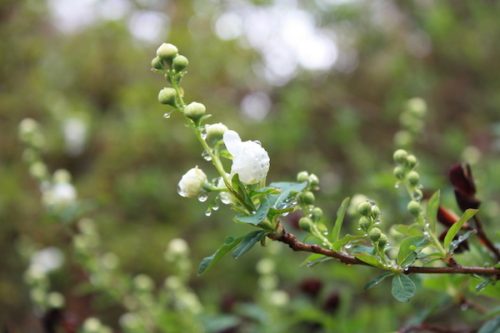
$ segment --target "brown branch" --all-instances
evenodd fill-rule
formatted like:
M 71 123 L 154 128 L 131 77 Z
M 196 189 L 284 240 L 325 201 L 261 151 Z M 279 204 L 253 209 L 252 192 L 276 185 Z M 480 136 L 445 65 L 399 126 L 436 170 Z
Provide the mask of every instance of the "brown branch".
M 473 218 L 474 220 L 478 238 L 479 238 L 484 245 L 495 255 L 497 261 L 500 261 L 500 251 L 487 236 L 483 229 L 482 223 L 477 215 L 476 214 Z
M 324 248 L 315 244 L 309 244 L 299 241 L 296 236 L 288 232 L 280 225 L 275 233 L 269 234 L 269 238 L 286 244 L 295 251 L 309 252 L 314 253 L 321 254 L 328 257 L 334 258 L 345 264 L 352 265 L 363 265 L 373 267 L 351 255 Z M 404 270 L 404 274 L 414 274 L 418 273 L 431 274 L 466 274 L 489 275 L 494 275 L 500 278 L 500 269 L 492 267 L 468 267 L 462 266 L 440 267 L 432 267 L 410 266 Z

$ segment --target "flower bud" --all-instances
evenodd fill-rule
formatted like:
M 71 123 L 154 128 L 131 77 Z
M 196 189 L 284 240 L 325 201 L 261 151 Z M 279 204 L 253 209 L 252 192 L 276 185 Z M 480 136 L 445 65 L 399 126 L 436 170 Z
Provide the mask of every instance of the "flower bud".
M 168 43 L 162 43 L 156 52 L 157 56 L 163 61 L 164 60 L 168 62 L 169 63 L 177 56 L 178 52 L 178 50 L 176 46 L 172 44 Z
M 189 62 L 187 58 L 185 56 L 181 55 L 177 55 L 173 60 L 172 66 L 175 71 L 180 72 L 182 71 L 188 66 Z
M 405 170 L 404 167 L 400 166 L 396 166 L 393 171 L 394 176 L 399 180 L 401 180 L 403 179 L 405 174 Z
M 167 87 L 165 87 L 159 91 L 158 97 L 158 101 L 162 104 L 166 104 L 168 105 L 175 106 L 176 96 L 177 95 L 175 89 Z
M 306 231 L 310 231 L 312 226 L 313 226 L 313 223 L 311 219 L 307 217 L 302 217 L 299 221 L 299 226 L 302 230 Z
M 419 117 L 423 117 L 425 114 L 427 110 L 427 106 L 425 101 L 421 98 L 415 97 L 417 98 L 411 98 L 407 103 L 407 110 L 413 115 Z
M 408 155 L 406 160 L 407 164 L 410 168 L 414 168 L 417 164 L 417 158 L 413 155 Z
M 410 145 L 412 141 L 412 136 L 408 131 L 404 130 L 400 130 L 395 134 L 394 141 L 397 146 L 400 146 L 405 147 Z
M 361 203 L 360 203 L 357 208 L 359 214 L 360 214 L 364 216 L 368 216 L 371 212 L 371 206 L 370 202 L 366 201 Z
M 210 143 L 214 143 L 222 139 L 224 134 L 228 129 L 224 124 L 220 123 L 216 123 L 214 124 L 209 124 L 205 125 L 205 129 L 207 136 L 206 140 Z
M 206 113 L 206 109 L 205 105 L 202 104 L 197 102 L 193 102 L 189 104 L 184 108 L 184 112 L 185 116 L 191 119 L 196 122 L 197 121 Z
M 413 200 L 411 201 L 410 201 L 407 207 L 408 210 L 412 215 L 417 216 L 420 214 L 421 210 L 421 206 L 419 202 L 414 200 Z
M 402 164 L 406 162 L 408 155 L 408 154 L 405 150 L 401 149 L 399 149 L 394 152 L 393 157 L 394 161 L 399 164 Z
M 297 181 L 300 182 L 308 182 L 309 180 L 309 175 L 307 171 L 302 171 L 297 174 Z
M 410 171 L 407 176 L 407 179 L 410 184 L 414 186 L 418 184 L 420 179 L 420 178 L 419 174 L 415 171 Z
M 156 57 L 152 59 L 151 63 L 151 67 L 155 69 L 159 70 L 163 69 L 163 64 L 161 59 L 159 58 L 161 57 L 156 56 Z
M 383 250 L 384 249 L 386 245 L 388 240 L 385 234 L 381 234 L 379 239 L 378 240 L 378 245 L 379 249 Z
M 359 227 L 363 230 L 368 230 L 371 225 L 371 223 L 370 219 L 364 216 L 362 216 L 359 220 Z
M 412 198 L 416 200 L 421 200 L 423 197 L 423 192 L 419 189 L 415 189 L 412 193 Z
M 41 162 L 36 162 L 30 166 L 30 173 L 34 178 L 41 179 L 46 177 L 47 175 L 47 168 L 45 164 Z
M 374 205 L 372 205 L 371 210 L 371 216 L 375 219 L 377 219 L 380 215 L 380 210 L 378 206 Z
M 381 232 L 379 228 L 372 228 L 369 233 L 369 237 L 372 242 L 377 242 L 380 238 L 382 233 Z
M 301 203 L 308 205 L 310 205 L 314 204 L 315 200 L 315 197 L 313 193 L 309 191 L 302 193 L 299 198 L 300 198 Z
M 197 167 L 196 167 L 189 170 L 181 179 L 178 184 L 178 192 L 181 196 L 190 198 L 195 197 L 200 194 L 204 184 L 207 180 L 207 177 L 203 171 Z
M 309 177 L 309 182 L 311 186 L 311 187 L 315 188 L 319 186 L 319 179 L 315 174 L 311 174 Z
M 313 220 L 316 221 L 320 221 L 323 216 L 323 212 L 321 208 L 317 207 L 315 207 L 311 212 Z

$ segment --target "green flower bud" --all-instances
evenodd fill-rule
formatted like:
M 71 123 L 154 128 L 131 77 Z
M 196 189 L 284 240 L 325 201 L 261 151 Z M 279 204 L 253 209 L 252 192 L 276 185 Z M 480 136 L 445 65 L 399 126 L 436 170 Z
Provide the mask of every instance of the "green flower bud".
M 178 50 L 176 46 L 172 44 L 168 43 L 162 43 L 156 52 L 157 56 L 163 61 L 168 61 L 166 62 L 171 63 L 173 58 L 174 59 L 178 55 Z
M 321 208 L 317 207 L 315 207 L 311 212 L 313 220 L 316 221 L 320 221 L 323 216 L 323 210 Z
M 309 191 L 302 193 L 299 198 L 300 198 L 301 203 L 308 205 L 314 204 L 315 200 L 315 197 L 313 193 Z
M 302 217 L 299 221 L 299 226 L 302 230 L 306 231 L 310 231 L 313 225 L 313 223 L 311 219 L 307 217 Z
M 309 175 L 307 171 L 302 171 L 297 174 L 297 181 L 300 182 L 308 182 L 309 180 Z
M 379 228 L 372 228 L 369 233 L 369 237 L 372 242 L 377 242 L 380 238 L 382 233 L 381 232 Z
M 406 162 L 408 155 L 408 154 L 405 150 L 401 149 L 399 149 L 394 152 L 393 157 L 394 161 L 399 164 L 402 164 Z
M 426 102 L 421 98 L 416 97 L 418 98 L 413 98 L 407 101 L 407 110 L 413 115 L 421 118 L 422 117 L 426 114 L 427 108 Z
M 362 230 L 366 230 L 365 231 L 369 229 L 371 225 L 371 220 L 368 218 L 364 216 L 362 216 L 359 220 L 359 226 Z
M 177 55 L 173 60 L 173 64 L 172 64 L 175 71 L 180 72 L 184 70 L 188 65 L 189 63 L 188 59 L 184 56 L 180 55 Z
M 381 234 L 379 239 L 378 240 L 378 245 L 379 249 L 383 250 L 385 247 L 388 241 L 388 240 L 385 234 Z
M 377 219 L 380 215 L 380 210 L 378 206 L 374 205 L 372 205 L 371 208 L 371 216 L 375 219 Z
M 407 164 L 410 168 L 414 168 L 417 164 L 417 158 L 413 155 L 408 155 L 406 160 Z
M 406 147 L 410 145 L 412 141 L 412 135 L 407 131 L 403 130 L 396 132 L 394 139 L 395 144 L 398 146 Z
M 151 67 L 155 69 L 159 70 L 163 69 L 163 64 L 161 58 L 157 56 L 158 57 L 153 58 L 151 62 Z
M 405 179 L 404 178 L 405 174 L 405 170 L 404 167 L 400 166 L 396 166 L 393 171 L 394 176 L 399 180 Z
M 158 95 L 158 100 L 161 104 L 172 105 L 170 106 L 175 106 L 176 96 L 177 95 L 175 89 L 167 87 L 161 89 Z
M 197 102 L 193 102 L 189 104 L 184 108 L 184 112 L 185 116 L 193 120 L 193 121 L 197 121 L 206 113 L 206 109 L 205 105 L 202 104 Z
M 312 187 L 318 187 L 319 185 L 319 179 L 315 174 L 311 174 L 309 177 L 309 182 Z
M 419 174 L 415 171 L 410 171 L 407 176 L 407 179 L 410 184 L 414 186 L 416 186 L 419 182 L 420 178 Z
M 371 212 L 372 205 L 367 201 L 363 201 L 365 202 L 360 203 L 357 208 L 359 214 L 363 215 L 364 216 L 368 216 Z
M 410 201 L 407 207 L 408 211 L 413 215 L 415 216 L 415 217 L 419 215 L 421 211 L 421 204 L 417 201 L 413 200 L 411 201 Z
M 223 138 L 223 135 L 228 129 L 224 124 L 220 123 L 217 123 L 213 124 L 209 124 L 205 125 L 205 128 L 207 136 L 206 140 L 211 144 L 215 144 L 215 143 Z
M 41 179 L 46 177 L 47 175 L 47 168 L 45 164 L 41 162 L 36 162 L 30 166 L 30 173 L 34 178 Z

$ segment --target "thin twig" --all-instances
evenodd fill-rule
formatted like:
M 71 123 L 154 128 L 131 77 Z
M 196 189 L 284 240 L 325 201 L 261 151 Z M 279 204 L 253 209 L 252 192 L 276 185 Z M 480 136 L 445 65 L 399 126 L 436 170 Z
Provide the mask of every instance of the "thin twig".
M 282 242 L 286 244 L 295 251 L 309 252 L 314 253 L 321 254 L 325 256 L 334 258 L 345 264 L 352 265 L 357 265 L 372 266 L 353 256 L 322 247 L 315 244 L 309 244 L 299 241 L 296 236 L 288 232 L 281 226 L 279 226 L 276 232 L 269 235 L 271 239 Z M 418 273 L 429 274 L 466 274 L 489 275 L 495 275 L 500 278 L 500 269 L 492 267 L 471 267 L 463 266 L 441 267 L 432 267 L 410 266 L 403 271 L 404 274 L 414 274 Z
M 473 218 L 475 222 L 476 229 L 478 238 L 482 241 L 482 242 L 495 256 L 497 261 L 500 261 L 500 251 L 487 236 L 483 229 L 482 223 L 477 215 L 476 214 Z

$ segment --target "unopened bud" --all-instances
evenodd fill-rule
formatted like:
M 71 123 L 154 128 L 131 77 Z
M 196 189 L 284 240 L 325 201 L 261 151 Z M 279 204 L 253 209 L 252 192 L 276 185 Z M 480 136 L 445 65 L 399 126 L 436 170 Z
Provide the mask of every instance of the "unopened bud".
M 311 174 L 309 177 L 309 182 L 312 187 L 315 188 L 319 186 L 319 179 L 315 174 Z
M 178 50 L 176 46 L 172 44 L 168 43 L 162 43 L 156 52 L 157 56 L 162 60 L 164 60 L 170 63 L 177 55 L 178 54 Z
M 189 104 L 184 108 L 184 114 L 189 118 L 195 121 L 199 120 L 206 112 L 206 106 L 202 104 L 197 102 L 193 102 Z
M 313 220 L 316 221 L 320 221 L 323 216 L 323 210 L 321 208 L 317 207 L 315 207 L 311 212 Z
M 176 96 L 177 95 L 175 89 L 167 87 L 166 87 L 162 89 L 161 89 L 158 95 L 158 100 L 161 104 L 165 104 L 173 106 L 175 106 Z
M 315 200 L 315 197 L 313 193 L 309 191 L 308 191 L 306 192 L 305 192 L 300 195 L 300 199 L 301 203 L 308 205 L 314 204 Z
M 306 231 L 310 231 L 312 226 L 313 226 L 313 223 L 311 219 L 307 217 L 302 217 L 299 221 L 299 226 L 302 230 Z
M 220 123 L 216 123 L 214 124 L 209 124 L 205 125 L 205 128 L 207 136 L 206 140 L 210 143 L 213 144 L 223 138 L 223 135 L 228 129 L 224 124 Z
M 417 216 L 420 214 L 421 210 L 421 206 L 419 202 L 414 200 L 413 200 L 411 201 L 410 201 L 407 207 L 408 210 L 412 215 Z
M 427 110 L 427 106 L 425 101 L 421 98 L 416 97 L 418 98 L 413 98 L 408 101 L 407 104 L 407 108 L 409 112 L 418 117 L 423 117 L 425 114 Z
M 368 230 L 371 225 L 371 223 L 370 219 L 364 216 L 362 216 L 359 220 L 359 227 L 363 230 Z
M 376 228 L 372 228 L 369 233 L 369 237 L 372 242 L 377 242 L 380 238 L 382 233 L 381 233 L 380 229 Z
M 367 201 L 363 201 L 365 202 L 360 203 L 357 208 L 359 214 L 364 215 L 362 216 L 367 216 L 371 213 L 371 209 L 372 205 Z
M 410 171 L 407 176 L 407 179 L 410 184 L 414 186 L 418 184 L 420 179 L 420 178 L 419 174 L 415 171 Z
M 188 59 L 184 56 L 180 55 L 178 55 L 173 59 L 173 63 L 172 64 L 175 71 L 180 72 L 184 70 L 188 65 L 189 63 Z
M 405 174 L 405 170 L 404 167 L 400 166 L 396 166 L 393 171 L 394 176 L 399 180 L 401 180 L 403 179 Z
M 393 158 L 396 163 L 402 164 L 406 162 L 408 155 L 408 154 L 405 150 L 401 149 L 399 149 L 395 151 L 393 155 Z
M 151 62 L 151 67 L 155 69 L 159 70 L 163 69 L 163 64 L 161 58 L 157 56 L 158 57 L 153 58 Z
M 375 219 L 377 219 L 380 215 L 380 210 L 378 206 L 374 205 L 372 205 L 371 210 L 371 216 Z
M 302 171 L 297 174 L 297 181 L 300 182 L 305 182 L 309 181 L 309 175 L 307 171 Z
M 386 245 L 388 240 L 385 234 L 381 234 L 379 239 L 378 240 L 378 245 L 379 249 L 383 250 L 384 249 Z
M 410 168 L 414 168 L 416 166 L 417 162 L 417 158 L 413 155 L 408 155 L 406 160 L 407 164 Z

